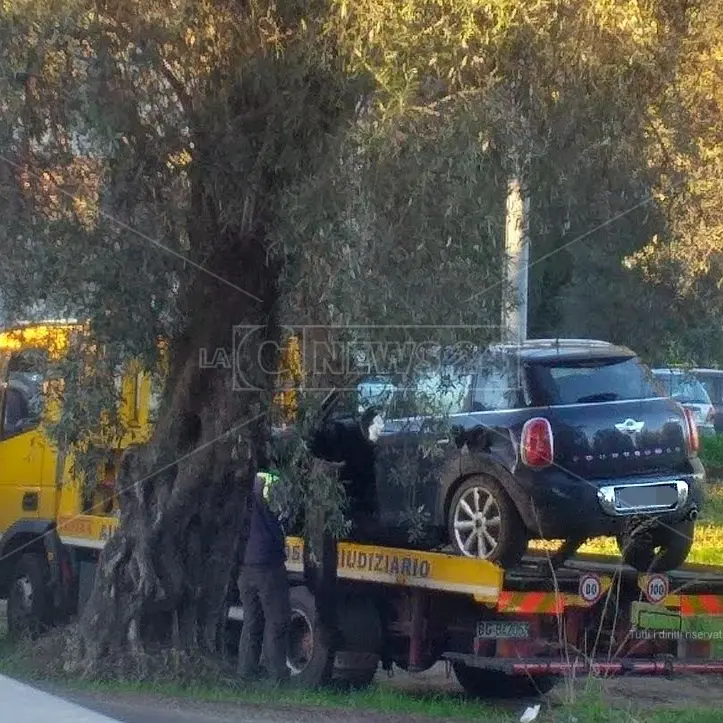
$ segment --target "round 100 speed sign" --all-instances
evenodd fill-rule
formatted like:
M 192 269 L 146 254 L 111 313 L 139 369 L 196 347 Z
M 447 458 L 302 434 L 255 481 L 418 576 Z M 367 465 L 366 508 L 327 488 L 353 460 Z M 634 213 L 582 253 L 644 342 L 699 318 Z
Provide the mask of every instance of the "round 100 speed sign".
M 599 600 L 603 593 L 603 590 L 601 578 L 595 573 L 586 573 L 581 576 L 579 586 L 579 595 L 587 604 L 593 604 Z
M 668 596 L 669 590 L 669 582 L 666 576 L 658 574 L 652 574 L 647 580 L 645 587 L 645 594 L 649 602 L 654 604 L 662 602 Z

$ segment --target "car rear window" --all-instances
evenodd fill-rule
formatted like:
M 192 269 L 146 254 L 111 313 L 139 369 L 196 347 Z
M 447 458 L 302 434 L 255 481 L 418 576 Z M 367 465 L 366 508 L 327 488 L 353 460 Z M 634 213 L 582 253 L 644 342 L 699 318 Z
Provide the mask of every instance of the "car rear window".
M 663 396 L 651 373 L 637 358 L 620 358 L 589 359 L 577 360 L 564 360 L 534 364 L 530 370 L 536 403 L 545 405 L 578 404 L 633 400 Z

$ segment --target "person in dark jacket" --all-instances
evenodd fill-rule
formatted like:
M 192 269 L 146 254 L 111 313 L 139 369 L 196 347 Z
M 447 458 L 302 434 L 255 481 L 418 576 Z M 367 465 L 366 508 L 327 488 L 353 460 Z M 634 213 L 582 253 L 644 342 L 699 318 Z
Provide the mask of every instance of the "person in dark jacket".
M 254 679 L 260 676 L 262 651 L 266 669 L 272 681 L 283 682 L 289 680 L 289 670 L 287 666 L 287 637 L 291 615 L 287 572 L 285 567 L 286 555 L 284 530 L 278 516 L 271 510 L 270 501 L 276 476 L 269 473 L 259 473 L 256 477 L 252 493 L 250 526 L 240 578 L 240 599 L 244 615 L 239 650 L 239 674 L 246 679 Z

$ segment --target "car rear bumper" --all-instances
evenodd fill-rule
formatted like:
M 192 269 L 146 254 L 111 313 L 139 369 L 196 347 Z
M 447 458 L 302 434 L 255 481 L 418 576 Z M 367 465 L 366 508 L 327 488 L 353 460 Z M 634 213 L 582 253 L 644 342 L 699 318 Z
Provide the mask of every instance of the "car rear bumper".
M 691 471 L 687 473 L 609 479 L 585 480 L 569 475 L 561 470 L 549 471 L 536 480 L 525 480 L 529 502 L 527 508 L 520 510 L 526 525 L 534 537 L 560 539 L 579 536 L 584 537 L 607 536 L 618 534 L 632 516 L 653 516 L 669 524 L 674 524 L 688 518 L 693 510 L 700 510 L 703 502 L 703 489 L 705 474 L 702 464 L 696 459 L 691 462 Z M 672 483 L 678 490 L 674 505 L 663 505 L 653 496 L 640 495 L 644 503 L 637 506 L 616 504 L 616 490 L 648 487 L 652 491 L 658 485 Z

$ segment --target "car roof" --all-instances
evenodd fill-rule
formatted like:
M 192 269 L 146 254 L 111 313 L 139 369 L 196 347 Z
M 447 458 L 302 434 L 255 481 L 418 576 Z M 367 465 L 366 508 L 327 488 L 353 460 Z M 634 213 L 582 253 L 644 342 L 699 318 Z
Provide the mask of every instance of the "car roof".
M 658 375 L 660 376 L 664 375 L 671 376 L 685 376 L 695 378 L 696 376 L 696 371 L 691 369 L 684 369 L 672 367 L 670 368 L 665 367 L 663 368 L 654 368 L 651 370 L 654 375 Z
M 522 359 L 526 361 L 541 361 L 559 359 L 609 358 L 633 358 L 637 354 L 627 347 L 600 340 L 592 339 L 562 338 L 554 339 L 545 338 L 543 339 L 529 339 L 519 344 L 500 344 L 490 347 L 490 351 L 514 352 Z

